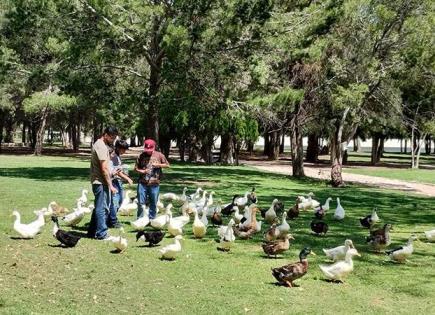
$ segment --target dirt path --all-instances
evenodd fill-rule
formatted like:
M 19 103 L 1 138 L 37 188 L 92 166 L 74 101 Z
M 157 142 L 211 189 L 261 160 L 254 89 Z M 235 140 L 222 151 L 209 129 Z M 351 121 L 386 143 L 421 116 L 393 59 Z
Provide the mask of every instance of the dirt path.
M 380 188 L 385 188 L 410 192 L 432 197 L 435 197 L 435 185 L 417 183 L 379 177 L 364 175 L 345 173 L 343 173 L 343 178 L 345 182 L 350 182 L 362 184 Z M 292 171 L 290 162 L 281 160 L 277 161 L 251 160 L 242 160 L 242 164 L 249 165 L 261 170 L 280 174 L 291 175 Z M 330 169 L 324 167 L 307 165 L 309 166 L 304 166 L 306 176 L 319 179 L 323 179 L 330 180 Z

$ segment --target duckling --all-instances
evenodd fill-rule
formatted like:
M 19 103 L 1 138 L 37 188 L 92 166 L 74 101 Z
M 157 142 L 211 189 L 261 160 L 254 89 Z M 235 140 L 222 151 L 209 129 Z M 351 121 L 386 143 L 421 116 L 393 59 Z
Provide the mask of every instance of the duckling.
M 106 241 L 111 241 L 113 246 L 115 247 L 116 251 L 120 253 L 124 252 L 127 248 L 128 247 L 128 243 L 127 239 L 122 237 L 123 232 L 124 234 L 124 229 L 122 226 L 119 230 L 119 236 L 112 236 L 106 239 Z
M 363 218 L 361 218 L 359 219 L 360 223 L 363 227 L 370 228 L 377 222 L 379 221 L 379 218 L 376 212 L 376 207 L 371 214 Z
M 290 226 L 286 221 L 287 212 L 283 212 L 282 217 L 282 222 L 277 228 L 279 232 L 279 234 L 278 238 L 282 238 L 280 237 L 283 236 L 287 235 L 290 230 Z
M 292 220 L 298 217 L 300 212 L 297 201 L 296 204 L 287 211 L 287 218 L 291 220 Z
M 165 234 L 163 231 L 160 230 L 156 231 L 138 231 L 136 234 L 136 243 L 139 239 L 149 243 L 148 246 L 151 247 L 160 243 L 163 238 Z
M 340 202 L 340 198 L 337 197 L 337 207 L 334 214 L 334 218 L 337 220 L 343 220 L 345 216 L 345 211 L 343 207 L 341 206 Z
M 174 239 L 174 243 L 166 246 L 160 249 L 159 251 L 161 254 L 161 259 L 172 260 L 176 259 L 177 254 L 181 252 L 182 249 L 180 241 L 184 238 L 180 235 L 176 235 Z
M 218 226 L 222 225 L 223 221 L 221 216 L 216 210 L 211 217 L 211 221 L 213 225 L 214 226 Z
M 323 249 L 323 251 L 327 257 L 331 258 L 333 261 L 337 261 L 341 259 L 344 259 L 347 252 L 350 248 L 355 248 L 351 239 L 345 239 L 345 244 L 334 248 L 328 249 Z
M 285 285 L 289 287 L 293 287 L 293 281 L 300 278 L 306 274 L 308 270 L 308 263 L 307 256 L 311 254 L 316 255 L 309 247 L 305 247 L 299 254 L 299 262 L 292 263 L 281 267 L 276 268 L 272 268 L 272 274 L 279 283 Z
M 238 197 L 238 195 L 234 195 L 231 203 L 228 204 L 223 207 L 221 211 L 222 214 L 227 216 L 231 214 L 231 213 L 235 211 L 235 206 L 237 206 L 235 202 L 235 201 Z
M 42 227 L 39 223 L 40 221 L 39 216 L 34 222 L 27 224 L 22 224 L 21 221 L 21 217 L 18 211 L 14 210 L 11 215 L 16 217 L 13 228 L 22 238 L 29 239 L 33 238 L 40 232 Z M 39 224 L 34 224 L 37 222 Z
M 265 221 L 271 224 L 275 219 L 277 216 L 275 209 L 275 205 L 280 201 L 278 199 L 274 199 L 271 206 L 265 214 Z
M 61 244 L 62 245 L 66 247 L 75 247 L 81 237 L 68 232 L 64 230 L 59 229 L 58 219 L 57 216 L 52 216 L 51 218 L 54 224 L 52 233 L 53 235 Z
M 345 277 L 353 271 L 353 263 L 352 256 L 361 256 L 355 248 L 350 248 L 346 253 L 344 261 L 340 261 L 328 266 L 326 265 L 319 265 L 320 268 L 324 275 L 329 279 L 342 282 Z
M 311 229 L 316 235 L 320 235 L 322 234 L 325 236 L 328 230 L 329 229 L 328 224 L 323 221 L 313 220 L 310 225 Z
M 202 238 L 205 236 L 207 228 L 207 226 L 199 219 L 198 212 L 195 211 L 195 218 L 193 223 L 192 228 L 193 233 L 196 238 Z
M 389 233 L 392 229 L 392 225 L 390 224 L 385 224 L 383 228 L 378 230 L 370 231 L 370 236 L 367 237 L 366 240 L 375 250 L 375 251 L 380 252 L 380 250 L 385 248 L 390 245 L 391 241 Z
M 293 236 L 289 234 L 287 234 L 281 239 L 279 239 L 273 242 L 269 242 L 262 245 L 263 250 L 268 257 L 272 256 L 272 254 L 276 258 L 278 254 L 280 254 L 289 249 L 290 243 L 289 244 L 289 239 L 295 240 Z
M 227 252 L 230 251 L 231 246 L 234 242 L 235 241 L 235 237 L 233 229 L 234 221 L 235 220 L 231 219 L 228 224 L 228 226 L 220 226 L 218 229 L 218 235 L 220 236 L 219 245 L 217 248 L 218 250 Z
M 434 241 L 435 239 L 435 228 L 434 230 L 426 231 L 424 232 L 426 237 L 428 241 Z
M 61 206 L 54 201 L 52 201 L 49 205 L 49 209 L 51 206 L 52 210 L 52 213 L 57 216 L 62 216 L 70 212 L 68 209 L 62 206 Z
M 264 234 L 263 236 L 265 241 L 267 242 L 271 242 L 275 240 L 279 234 L 279 232 L 277 228 L 277 224 L 275 223 L 274 222 Z
M 416 235 L 411 235 L 407 242 L 406 246 L 401 246 L 391 250 L 389 250 L 385 252 L 391 259 L 400 263 L 401 263 L 405 262 L 407 258 L 411 256 L 413 252 L 413 241 L 417 239 Z
M 144 211 L 144 215 L 136 220 L 135 221 L 131 221 L 130 223 L 134 230 L 139 231 L 143 231 L 148 224 L 150 223 L 149 214 L 149 209 L 146 205 L 142 205 Z

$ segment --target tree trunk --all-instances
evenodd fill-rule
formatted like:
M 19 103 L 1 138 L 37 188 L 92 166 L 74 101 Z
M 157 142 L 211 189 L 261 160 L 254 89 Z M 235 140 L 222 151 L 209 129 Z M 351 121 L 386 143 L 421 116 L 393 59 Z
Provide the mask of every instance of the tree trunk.
M 403 139 L 400 139 L 400 153 L 403 153 Z
M 378 160 L 377 159 L 378 155 L 379 139 L 380 139 L 378 135 L 377 134 L 373 134 L 372 139 L 371 157 L 371 165 L 376 165 Z
M 222 164 L 227 165 L 234 165 L 235 161 L 234 160 L 234 142 L 231 135 L 228 133 L 225 134 L 221 136 L 220 156 L 220 160 Z
M 27 123 L 23 122 L 22 127 L 22 132 L 21 137 L 22 135 L 22 139 L 23 147 L 26 143 L 26 124 Z
M 3 133 L 4 123 L 5 111 L 4 111 L 0 109 L 0 154 L 2 151 L 2 147 Z
M 180 161 L 183 162 L 185 161 L 185 147 L 186 149 L 185 139 L 182 137 L 180 137 L 177 142 L 178 150 L 179 148 L 179 153 Z
M 431 149 L 431 142 L 432 142 L 430 138 L 428 139 L 426 139 L 425 142 L 425 153 L 426 155 L 430 155 Z
M 284 153 L 285 145 L 285 134 L 284 129 L 282 132 L 281 141 L 279 149 L 279 153 L 282 154 Z
M 345 122 L 348 113 L 351 108 L 346 108 L 344 111 L 340 121 L 336 123 L 335 130 L 331 139 L 331 165 L 332 163 L 331 172 L 331 182 L 334 187 L 340 187 L 344 185 L 342 177 L 342 156 L 343 152 L 342 147 L 342 135 Z
M 268 153 L 270 150 L 270 136 L 267 130 L 266 130 L 263 135 L 264 139 L 264 142 L 263 155 L 268 155 Z
M 171 141 L 172 140 L 168 137 L 163 135 L 163 137 L 161 134 L 160 139 L 160 144 L 159 144 L 161 152 L 168 158 L 170 153 Z
M 306 154 L 306 161 L 309 162 L 315 163 L 318 161 L 319 151 L 319 145 L 318 147 L 319 137 L 314 133 L 310 133 L 308 136 L 308 144 Z
M 49 110 L 47 107 L 42 110 L 42 115 L 40 119 L 40 124 L 37 132 L 36 139 L 34 154 L 38 156 L 42 155 L 42 151 L 44 138 L 45 132 L 46 122 L 49 114 Z
M 271 160 L 276 160 L 280 157 L 279 156 L 280 136 L 278 131 L 274 131 L 269 134 L 270 140 L 269 145 L 269 149 L 267 153 L 268 158 Z
M 406 155 L 407 151 L 407 139 L 405 139 L 404 144 L 404 152 Z
M 293 126 L 291 130 L 291 146 L 292 168 L 292 175 L 295 177 L 301 177 L 305 176 L 304 172 L 303 153 L 304 155 L 303 148 L 303 139 L 301 129 L 297 126 Z M 317 140 L 316 143 L 317 146 Z
M 239 158 L 241 146 L 241 141 L 236 141 L 235 137 L 233 137 L 234 145 L 235 149 L 234 153 L 235 161 L 235 165 L 238 166 L 239 164 Z
M 382 136 L 380 139 L 379 146 L 377 152 L 377 163 L 380 162 L 381 157 L 383 157 L 384 150 L 384 146 L 385 136 Z
M 6 119 L 6 122 L 4 127 L 6 132 L 4 138 L 5 138 L 4 141 L 6 143 L 14 143 L 14 120 L 13 115 L 8 115 Z
M 91 147 L 93 143 L 98 140 L 98 139 L 101 135 L 102 130 L 100 130 L 100 125 L 98 121 L 96 116 L 94 114 L 93 121 L 92 138 L 93 138 L 92 140 Z
M 361 142 L 359 137 L 354 137 L 353 140 L 353 152 L 361 152 Z
M 247 149 L 249 153 L 250 156 L 253 156 L 254 150 L 254 142 L 252 141 L 248 141 L 247 145 Z
M 77 138 L 78 133 L 77 130 L 77 124 L 74 122 L 75 118 L 74 116 L 70 116 L 73 118 L 70 121 L 70 137 L 73 151 L 76 152 L 78 152 L 78 142 L 79 142 Z
M 136 147 L 136 136 L 132 136 L 131 138 L 130 136 L 130 146 L 132 147 Z
M 32 151 L 33 149 L 34 151 L 36 147 L 37 137 L 38 124 L 34 122 L 31 123 L 31 128 L 29 128 L 29 133 L 30 133 L 29 137 Z

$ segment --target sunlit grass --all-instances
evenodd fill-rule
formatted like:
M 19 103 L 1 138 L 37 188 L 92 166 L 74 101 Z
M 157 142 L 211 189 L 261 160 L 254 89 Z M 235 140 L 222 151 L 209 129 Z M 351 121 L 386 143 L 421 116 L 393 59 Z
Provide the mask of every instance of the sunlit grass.
M 381 219 L 394 225 L 393 246 L 403 244 L 411 233 L 419 233 L 435 226 L 435 199 L 351 185 L 339 190 L 330 188 L 326 183 L 312 180 L 294 180 L 284 176 L 265 173 L 246 167 L 199 166 L 187 164 L 174 164 L 165 174 L 162 190 L 180 193 L 186 184 L 191 194 L 197 185 L 216 191 L 217 197 L 228 203 L 234 193 L 243 193 L 255 185 L 259 198 L 259 205 L 265 209 L 275 198 L 281 199 L 288 208 L 297 196 L 313 191 L 322 203 L 328 196 L 340 197 L 347 212 L 346 220 L 339 223 L 332 220 L 329 212 L 326 220 L 330 225 L 330 230 L 326 237 L 315 237 L 310 234 L 311 213 L 305 212 L 296 220 L 290 223 L 295 240 L 290 250 L 279 259 L 265 259 L 260 246 L 261 234 L 248 241 L 238 240 L 229 254 L 216 251 L 216 230 L 209 227 L 206 239 L 193 240 L 190 223 L 186 229 L 182 254 L 173 262 L 159 261 L 158 247 L 148 248 L 135 241 L 128 222 L 134 218 L 120 217 L 126 229 L 129 247 L 123 254 L 112 254 L 110 244 L 83 238 L 75 249 L 52 247 L 58 243 L 51 235 L 51 224 L 46 225 L 43 232 L 32 240 L 15 240 L 10 214 L 14 208 L 19 209 L 26 223 L 33 219 L 32 210 L 43 207 L 53 200 L 72 208 L 82 188 L 90 188 L 88 179 L 89 163 L 87 159 L 52 157 L 0 156 L 0 249 L 0 314 L 37 314 L 168 313 L 193 314 L 210 312 L 219 314 L 264 313 L 283 314 L 354 313 L 430 313 L 435 307 L 434 262 L 435 244 L 417 243 L 415 253 L 406 265 L 391 264 L 385 256 L 370 253 L 363 241 L 368 232 L 360 227 L 357 219 L 369 213 L 376 206 Z M 355 270 L 344 285 L 325 282 L 317 265 L 326 261 L 321 249 L 342 243 L 347 238 L 352 238 L 362 257 L 355 259 Z M 297 261 L 297 255 L 303 246 L 311 246 L 318 256 L 309 257 L 310 265 L 308 274 L 296 282 L 301 287 L 289 289 L 275 285 L 269 268 Z M 88 216 L 76 231 L 84 231 Z M 163 245 L 171 243 L 172 239 L 168 237 L 163 240 Z M 115 236 L 118 230 L 110 230 Z

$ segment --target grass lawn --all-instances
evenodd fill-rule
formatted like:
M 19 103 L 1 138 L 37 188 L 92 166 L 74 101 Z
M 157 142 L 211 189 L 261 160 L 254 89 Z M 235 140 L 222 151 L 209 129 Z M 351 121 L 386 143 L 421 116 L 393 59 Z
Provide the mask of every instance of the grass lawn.
M 407 167 L 411 167 L 411 154 L 409 153 L 385 152 L 384 153 L 379 164 L 386 163 L 394 165 Z M 349 155 L 348 162 L 363 162 L 370 163 L 371 159 L 371 152 L 356 152 L 348 151 Z M 435 166 L 435 155 L 431 155 L 421 154 L 420 157 L 420 164 L 423 165 Z
M 180 193 L 185 185 L 191 194 L 197 184 L 216 191 L 216 196 L 227 203 L 235 192 L 241 194 L 255 185 L 261 207 L 268 207 L 274 198 L 282 199 L 288 208 L 297 195 L 313 191 L 322 202 L 329 196 L 340 197 L 347 214 L 344 222 L 334 222 L 330 212 L 326 219 L 331 229 L 325 238 L 312 236 L 309 229 L 312 213 L 306 212 L 290 224 L 295 239 L 289 251 L 277 259 L 266 259 L 260 247 L 262 234 L 249 241 L 237 240 L 230 253 L 217 252 L 215 243 L 216 229 L 209 227 L 206 239 L 193 240 L 190 223 L 185 231 L 182 253 L 175 262 L 159 261 L 158 247 L 148 248 L 135 241 L 128 222 L 134 218 L 120 217 L 126 228 L 130 247 L 122 254 L 112 254 L 110 244 L 83 238 L 75 248 L 67 249 L 55 247 L 58 243 L 51 235 L 52 224 L 46 225 L 42 233 L 32 240 L 21 240 L 10 238 L 18 235 L 12 229 L 13 219 L 10 215 L 14 208 L 19 209 L 25 222 L 35 219 L 31 211 L 43 207 L 53 200 L 72 208 L 82 188 L 90 188 L 88 180 L 89 160 L 76 158 L 17 156 L 0 156 L 0 249 L 0 314 L 120 314 L 159 313 L 198 314 L 202 313 L 225 314 L 267 314 L 388 313 L 394 314 L 431 313 L 435 308 L 435 244 L 416 242 L 414 254 L 408 263 L 400 265 L 389 262 L 386 256 L 371 253 L 363 241 L 368 231 L 359 226 L 358 218 L 367 214 L 376 206 L 381 219 L 394 225 L 391 247 L 403 244 L 411 233 L 416 233 L 423 238 L 421 232 L 435 227 L 435 199 L 395 192 L 351 185 L 341 189 L 332 189 L 323 182 L 311 180 L 294 180 L 284 176 L 265 173 L 246 167 L 197 166 L 186 164 L 175 164 L 165 174 L 161 192 L 173 191 Z M 363 257 L 354 259 L 355 269 L 344 285 L 325 282 L 317 264 L 327 262 L 321 249 L 343 244 L 345 238 L 351 238 Z M 311 246 L 318 256 L 309 256 L 310 267 L 307 275 L 295 282 L 301 287 L 291 289 L 274 285 L 275 280 L 271 275 L 270 268 L 297 261 L 297 255 L 303 246 Z M 84 232 L 89 215 L 77 229 Z M 163 246 L 173 241 L 168 236 L 163 241 Z
M 366 175 L 389 178 L 390 179 L 395 179 L 407 181 L 412 182 L 435 184 L 435 170 L 419 169 L 396 169 L 392 168 L 380 167 L 363 168 L 357 167 L 359 168 L 345 168 L 343 172 L 350 173 Z

